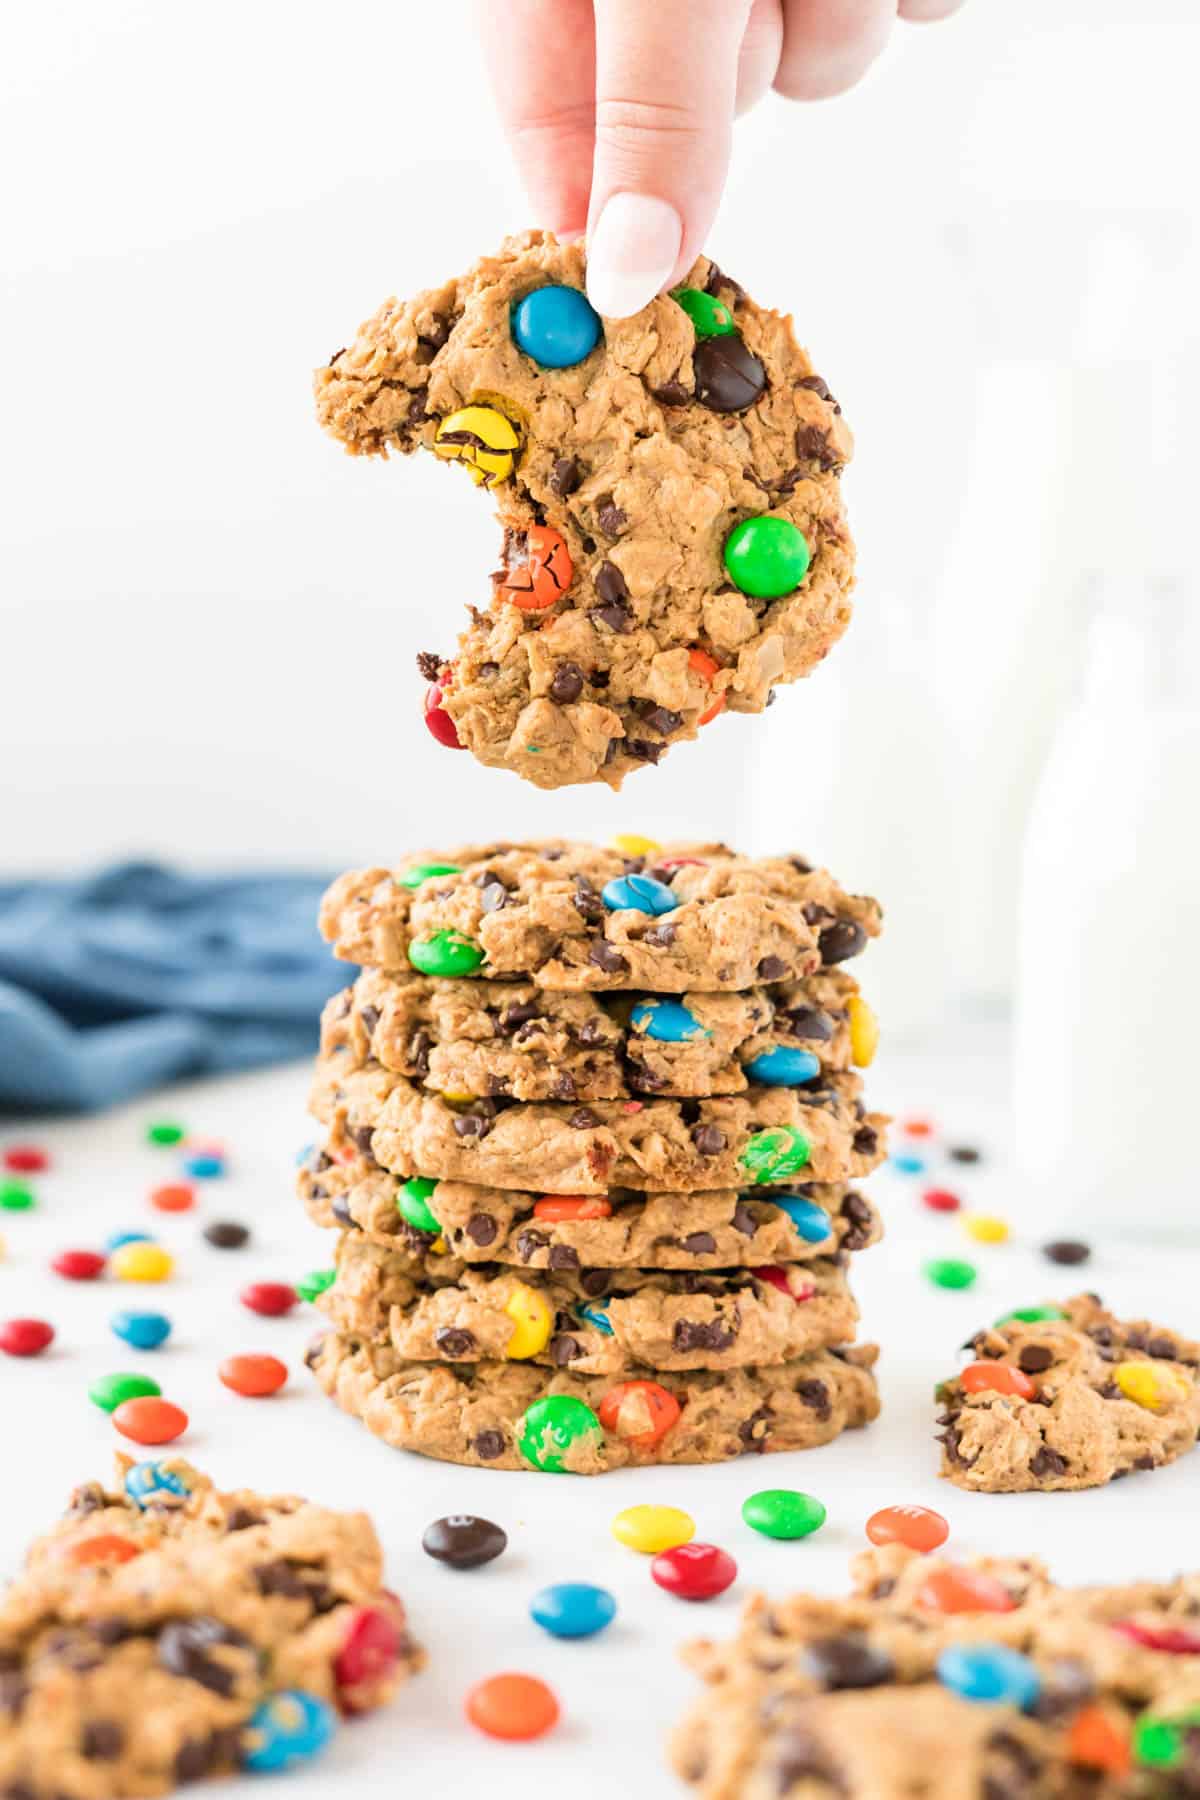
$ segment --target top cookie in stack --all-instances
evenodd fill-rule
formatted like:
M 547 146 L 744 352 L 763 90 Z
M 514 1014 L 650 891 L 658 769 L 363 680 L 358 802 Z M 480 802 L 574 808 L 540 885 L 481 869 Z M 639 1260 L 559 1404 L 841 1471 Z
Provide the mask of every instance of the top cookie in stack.
M 341 956 L 367 965 L 356 983 L 327 1007 L 313 1105 L 330 1138 L 300 1175 L 303 1199 L 320 1223 L 342 1226 L 337 1279 L 321 1300 L 338 1329 L 316 1357 L 321 1381 L 389 1440 L 457 1460 L 593 1471 L 629 1461 L 710 1460 L 749 1448 L 800 1448 L 874 1414 L 869 1351 L 844 1352 L 857 1315 L 844 1274 L 849 1252 L 879 1235 L 874 1209 L 848 1185 L 882 1160 L 884 1118 L 865 1111 L 856 1070 L 874 1053 L 874 1019 L 844 965 L 879 931 L 879 908 L 795 857 L 751 861 L 717 844 L 665 846 L 625 839 L 608 849 L 562 843 L 480 846 L 345 875 L 328 891 L 321 926 Z M 540 1405 L 580 1426 L 566 1445 L 525 1425 Z M 638 1389 L 631 1419 L 604 1422 L 606 1396 Z M 666 1420 L 656 1435 L 643 1415 L 650 1390 Z

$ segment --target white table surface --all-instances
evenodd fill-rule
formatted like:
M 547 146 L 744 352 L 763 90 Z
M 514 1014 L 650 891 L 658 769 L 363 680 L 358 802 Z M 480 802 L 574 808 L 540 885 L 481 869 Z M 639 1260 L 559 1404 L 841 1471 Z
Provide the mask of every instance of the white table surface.
M 301 1492 L 330 1505 L 369 1509 L 385 1544 L 389 1574 L 429 1655 L 426 1669 L 385 1712 L 345 1727 L 325 1759 L 281 1780 L 309 1800 L 332 1800 L 350 1781 L 373 1792 L 508 1796 L 555 1788 L 586 1796 L 630 1789 L 650 1798 L 681 1792 L 664 1762 L 664 1732 L 696 1692 L 674 1651 L 689 1636 L 729 1633 L 749 1589 L 841 1591 L 867 1515 L 888 1502 L 929 1503 L 948 1517 L 956 1551 L 1039 1552 L 1065 1581 L 1167 1575 L 1193 1561 L 1198 1459 L 1080 1495 L 988 1497 L 965 1494 L 936 1478 L 932 1390 L 969 1332 L 1011 1307 L 1095 1287 L 1114 1308 L 1196 1332 L 1200 1252 L 1100 1245 L 1084 1270 L 1054 1268 L 1037 1251 L 1057 1221 L 1025 1218 L 1004 1158 L 1003 1055 L 993 1034 L 972 1032 L 928 1055 L 885 1055 L 872 1073 L 872 1099 L 885 1109 L 929 1113 L 952 1140 L 979 1144 L 987 1159 L 976 1169 L 931 1157 L 928 1179 L 883 1170 L 868 1185 L 885 1210 L 888 1238 L 853 1263 L 865 1336 L 880 1341 L 883 1412 L 876 1424 L 818 1451 L 697 1469 L 629 1471 L 591 1480 L 455 1468 L 390 1450 L 322 1397 L 301 1363 L 317 1319 L 306 1306 L 285 1320 L 260 1319 L 239 1305 L 236 1292 L 251 1279 L 292 1279 L 329 1261 L 329 1238 L 309 1224 L 292 1193 L 295 1152 L 316 1134 L 305 1116 L 303 1067 L 182 1088 L 96 1120 L 0 1125 L 0 1143 L 39 1140 L 55 1158 L 33 1214 L 1 1213 L 0 1318 L 30 1314 L 50 1319 L 59 1334 L 49 1353 L 25 1362 L 0 1356 L 4 1457 L 0 1570 L 15 1571 L 25 1542 L 53 1521 L 75 1482 L 108 1473 L 117 1433 L 85 1393 L 95 1375 L 142 1367 L 191 1415 L 180 1449 L 223 1484 Z M 678 1504 L 695 1516 L 698 1537 L 724 1546 L 739 1560 L 740 1580 L 718 1601 L 689 1607 L 654 1586 L 646 1560 L 615 1543 L 608 1526 L 615 1512 L 638 1500 Z M 533 1745 L 502 1745 L 481 1737 L 462 1718 L 462 1694 L 477 1678 L 509 1668 L 540 1674 L 558 1691 L 564 1715 L 555 1732 Z M 100 1244 L 115 1229 L 151 1229 L 178 1259 L 170 1284 L 66 1283 L 47 1268 L 56 1249 Z M 144 1145 L 143 1126 L 154 1115 L 178 1117 L 197 1135 L 228 1146 L 230 1175 L 202 1185 L 196 1211 L 168 1217 L 150 1211 L 146 1194 L 177 1171 L 177 1154 Z M 528 1600 L 545 1583 L 585 1579 L 607 1586 L 619 1601 L 616 1622 L 593 1641 L 551 1640 L 528 1618 Z M 457 1573 L 425 1557 L 419 1543 L 425 1524 L 448 1512 L 477 1512 L 504 1525 L 510 1548 L 487 1569 Z M 763 1486 L 795 1486 L 824 1500 L 829 1522 L 813 1539 L 787 1545 L 756 1536 L 739 1519 L 743 1498 Z M 956 1220 L 929 1214 L 918 1201 L 927 1180 L 956 1187 L 978 1210 L 1001 1212 L 1014 1223 L 1014 1241 L 1001 1248 L 971 1245 Z M 279 1353 L 293 1373 L 281 1396 L 252 1402 L 225 1391 L 215 1373 L 221 1356 L 251 1349 Z M 129 1305 L 167 1312 L 175 1324 L 167 1347 L 135 1353 L 109 1333 L 108 1316 Z M 981 1268 L 976 1288 L 963 1294 L 932 1288 L 920 1272 L 929 1254 L 970 1256 Z M 201 1225 L 222 1216 L 249 1223 L 254 1237 L 242 1252 L 218 1252 L 201 1239 Z M 222 1786 L 233 1800 L 258 1784 L 242 1780 Z

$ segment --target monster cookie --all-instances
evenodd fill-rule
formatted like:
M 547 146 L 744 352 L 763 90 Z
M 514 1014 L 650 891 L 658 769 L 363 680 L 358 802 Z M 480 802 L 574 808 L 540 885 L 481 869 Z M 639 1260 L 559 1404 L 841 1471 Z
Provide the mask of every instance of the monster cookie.
M 316 1302 L 343 1335 L 388 1342 L 404 1360 L 460 1362 L 523 1360 L 591 1375 L 619 1373 L 635 1362 L 663 1370 L 717 1369 L 778 1364 L 851 1340 L 859 1316 L 841 1267 L 827 1258 L 790 1268 L 779 1265 L 710 1274 L 593 1269 L 542 1274 L 486 1264 L 441 1281 L 413 1279 L 403 1257 L 352 1234 L 340 1239 L 335 1256 L 336 1278 Z
M 693 1643 L 684 1656 L 708 1685 L 702 1700 L 677 1730 L 671 1748 L 676 1769 L 704 1800 L 1032 1800 L 1084 1800 L 1088 1796 L 1168 1799 L 1192 1794 L 1200 1700 L 1200 1578 L 1067 1590 L 1053 1586 L 1040 1564 L 1024 1559 L 980 1559 L 963 1565 L 892 1546 L 856 1558 L 853 1595 L 845 1601 L 803 1594 L 773 1603 L 760 1594 L 750 1601 L 733 1641 Z
M 378 867 L 348 872 L 333 883 L 322 903 L 320 925 L 340 958 L 389 972 L 444 977 L 522 978 L 539 987 L 561 991 L 630 990 L 653 994 L 747 990 L 759 984 L 795 981 L 858 956 L 882 925 L 877 901 L 843 892 L 829 874 L 796 857 L 745 859 L 721 845 L 654 845 L 636 854 L 555 840 L 544 843 L 472 847 L 444 855 L 425 852 L 393 871 Z
M 298 1191 L 313 1221 L 321 1226 L 356 1230 L 404 1258 L 405 1271 L 417 1277 L 480 1262 L 499 1262 L 534 1269 L 565 1270 L 628 1267 L 699 1270 L 804 1262 L 868 1247 L 883 1235 L 879 1213 L 865 1196 L 844 1186 L 735 1191 L 679 1193 L 612 1190 L 602 1196 L 554 1196 L 416 1178 L 405 1182 L 382 1168 L 345 1136 L 311 1152 L 298 1176 Z
M 372 1433 L 392 1445 L 444 1460 L 486 1467 L 591 1474 L 633 1465 L 703 1463 L 728 1460 L 749 1452 L 800 1450 L 820 1445 L 876 1417 L 879 1403 L 871 1370 L 877 1353 L 871 1345 L 819 1352 L 772 1368 L 670 1373 L 628 1364 L 622 1379 L 551 1372 L 526 1362 L 436 1364 L 405 1361 L 389 1346 L 332 1331 L 312 1346 L 307 1359 L 321 1387 L 346 1411 L 360 1418 Z
M 938 1386 L 944 1475 L 961 1487 L 984 1492 L 1080 1489 L 1170 1462 L 1192 1448 L 1200 1430 L 1200 1345 L 1167 1329 L 1141 1321 L 1125 1324 L 1106 1311 L 1094 1295 L 1083 1294 L 1062 1304 L 1029 1307 L 976 1334 L 966 1345 L 974 1360 L 955 1377 Z
M 790 320 L 760 308 L 707 258 L 700 258 L 679 288 L 629 319 L 601 321 L 585 300 L 585 248 L 534 231 L 512 239 L 462 277 L 404 303 L 388 300 L 315 378 L 319 420 L 352 453 L 428 448 L 491 491 L 504 530 L 490 606 L 473 614 L 455 657 L 422 654 L 427 718 L 438 741 L 466 746 L 485 764 L 510 768 L 542 788 L 600 779 L 617 788 L 628 771 L 657 763 L 672 743 L 692 737 L 722 710 L 760 713 L 776 685 L 810 673 L 838 639 L 849 621 L 854 557 L 838 481 L 853 443 L 836 401 L 793 337 Z
M 297 1498 L 217 1491 L 209 1480 L 175 1456 L 137 1465 L 120 1456 L 113 1490 L 91 1482 L 77 1489 L 61 1522 L 31 1549 L 25 1568 L 0 1601 L 0 1791 L 11 1800 L 101 1800 L 162 1794 L 178 1783 L 241 1770 L 273 1770 L 308 1759 L 328 1741 L 340 1713 L 350 1715 L 380 1706 L 423 1661 L 407 1632 L 400 1600 L 382 1586 L 382 1557 L 367 1516 L 333 1512 Z
M 372 1060 L 439 1093 L 532 1101 L 606 1100 L 653 1094 L 694 1097 L 743 1092 L 751 1082 L 793 1087 L 870 1057 L 871 1044 L 852 1046 L 851 1016 L 870 1031 L 870 1015 L 852 977 L 835 968 L 801 981 L 741 993 L 700 993 L 673 1000 L 656 996 L 560 994 L 526 983 L 441 979 L 366 971 L 353 986 L 329 1001 L 323 1023 L 324 1047 L 348 1040 L 356 1064 Z
M 886 1117 L 864 1112 L 857 1075 L 833 1075 L 825 1083 L 798 1089 L 756 1087 L 739 1096 L 701 1100 L 609 1101 L 583 1105 L 472 1100 L 451 1102 L 375 1065 L 355 1070 L 346 1045 L 320 1057 L 310 1104 L 316 1119 L 334 1127 L 341 1116 L 352 1134 L 370 1129 L 370 1151 L 378 1162 L 399 1174 L 446 1178 L 484 1185 L 520 1188 L 534 1169 L 545 1194 L 604 1194 L 613 1186 L 682 1190 L 789 1184 L 800 1174 L 824 1184 L 858 1179 L 883 1160 Z

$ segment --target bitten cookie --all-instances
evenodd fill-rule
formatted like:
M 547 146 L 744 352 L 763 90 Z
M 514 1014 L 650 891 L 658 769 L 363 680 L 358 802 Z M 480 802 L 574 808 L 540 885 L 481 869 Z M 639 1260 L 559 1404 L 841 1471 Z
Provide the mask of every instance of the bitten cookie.
M 709 1463 L 753 1452 L 806 1449 L 830 1441 L 846 1428 L 865 1424 L 878 1414 L 878 1398 L 871 1370 L 878 1352 L 871 1344 L 823 1352 L 769 1369 L 659 1373 L 631 1363 L 620 1378 L 556 1373 L 525 1363 L 434 1364 L 406 1361 L 389 1347 L 332 1331 L 312 1345 L 307 1360 L 320 1385 L 342 1409 L 360 1418 L 372 1433 L 392 1445 L 441 1460 L 480 1466 L 592 1475 L 631 1465 Z
M 314 1755 L 335 1731 L 338 1714 L 357 1714 L 381 1705 L 424 1660 L 407 1633 L 403 1606 L 382 1584 L 382 1555 L 366 1515 L 336 1513 L 295 1497 L 219 1491 L 183 1459 L 171 1456 L 139 1464 L 120 1456 L 113 1490 L 92 1482 L 78 1488 L 62 1521 L 30 1550 L 26 1566 L 0 1601 L 0 1791 L 11 1800 L 104 1800 L 166 1793 L 174 1785 L 212 1775 L 281 1768 Z
M 628 771 L 657 763 L 672 743 L 692 737 L 721 710 L 761 713 L 775 685 L 810 673 L 849 623 L 854 555 L 838 484 L 853 442 L 833 394 L 794 339 L 790 319 L 760 308 L 707 258 L 699 258 L 681 287 L 628 320 L 601 320 L 585 299 L 585 248 L 532 231 L 510 240 L 462 277 L 404 303 L 389 299 L 315 378 L 320 422 L 353 454 L 428 449 L 492 491 L 503 530 L 501 559 L 488 608 L 474 611 L 454 657 L 422 654 L 427 716 L 436 737 L 546 788 L 600 779 L 617 788 Z
M 1049 1491 L 1092 1487 L 1138 1470 L 1149 1470 L 1176 1459 L 1194 1446 L 1200 1426 L 1200 1345 L 1165 1328 L 1140 1321 L 1125 1324 L 1105 1310 L 1095 1295 L 1082 1294 L 1064 1303 L 1029 1307 L 976 1334 L 967 1345 L 976 1360 L 938 1388 L 943 1451 L 941 1473 L 959 1486 L 981 1492 Z

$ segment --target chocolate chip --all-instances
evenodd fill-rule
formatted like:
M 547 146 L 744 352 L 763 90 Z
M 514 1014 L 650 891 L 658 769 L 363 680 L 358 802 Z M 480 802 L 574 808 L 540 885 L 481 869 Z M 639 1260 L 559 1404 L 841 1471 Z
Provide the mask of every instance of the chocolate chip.
M 307 1368 L 312 1370 L 320 1358 L 323 1348 L 326 1332 L 321 1332 L 309 1341 L 303 1354 L 303 1360 Z
M 1041 1668 L 1041 1685 L 1037 1696 L 1026 1709 L 1031 1716 L 1043 1722 L 1054 1722 L 1074 1712 L 1092 1697 L 1095 1691 L 1095 1681 L 1090 1671 L 1082 1662 L 1069 1658 L 1062 1658 L 1050 1662 Z
M 840 414 L 841 408 L 833 396 L 825 381 L 818 375 L 815 374 L 798 379 L 796 386 L 815 392 L 829 404 L 835 413 Z
M 605 625 L 617 634 L 626 635 L 632 631 L 634 623 L 633 616 L 628 607 L 617 602 L 596 608 L 590 609 L 588 616 L 596 623 Z
M 598 938 L 591 941 L 588 958 L 589 962 L 608 974 L 624 974 L 629 972 L 629 964 L 626 958 L 618 952 L 603 938 Z
M 579 1257 L 577 1252 L 572 1246 L 556 1244 L 550 1247 L 548 1255 L 548 1267 L 552 1270 L 573 1270 L 579 1268 Z
M 692 395 L 684 384 L 677 379 L 671 379 L 650 390 L 653 398 L 663 406 L 677 408 L 688 404 L 692 400 Z
M 473 1111 L 468 1113 L 453 1115 L 453 1129 L 455 1134 L 463 1138 L 481 1140 L 487 1136 L 493 1128 L 494 1115 Z
M 704 340 L 693 350 L 693 366 L 695 378 L 695 398 L 708 409 L 718 413 L 731 413 L 743 411 L 758 399 L 766 387 L 766 374 L 762 362 L 747 347 L 738 334 L 725 334 Z
M 557 667 L 549 688 L 549 695 L 554 704 L 567 705 L 577 700 L 582 692 L 584 684 L 584 676 L 578 664 L 571 662 L 564 662 Z
M 1091 1246 L 1085 1242 L 1080 1240 L 1056 1240 L 1043 1245 L 1043 1254 L 1053 1263 L 1065 1265 L 1077 1265 L 1085 1262 L 1091 1257 Z
M 122 1753 L 125 1741 L 125 1732 L 118 1722 L 112 1719 L 98 1718 L 85 1723 L 81 1732 L 80 1751 L 85 1759 L 109 1761 L 114 1760 Z
M 736 304 L 745 298 L 745 290 L 733 278 L 729 277 L 714 263 L 710 263 L 709 273 L 704 290 L 711 295 L 717 295 L 723 287 L 732 295 L 732 304 Z
M 435 653 L 419 652 L 416 658 L 418 669 L 423 678 L 430 682 L 437 682 L 442 666 L 443 659 Z
M 602 532 L 611 539 L 618 539 L 628 522 L 626 514 L 614 501 L 610 495 L 599 500 L 597 507 L 597 521 Z
M 211 1246 L 223 1249 L 234 1249 L 244 1247 L 250 1237 L 249 1228 L 237 1222 L 231 1221 L 215 1221 L 204 1227 L 203 1236 Z
M 675 1324 L 673 1332 L 673 1347 L 678 1352 L 703 1351 L 721 1352 L 729 1348 L 735 1341 L 737 1334 L 736 1329 L 730 1329 L 721 1320 L 703 1321 L 678 1320 Z
M 638 702 L 638 711 L 642 721 L 652 729 L 666 736 L 679 729 L 683 722 L 681 713 L 653 703 Z
M 494 1241 L 498 1233 L 498 1225 L 494 1216 L 484 1212 L 475 1212 L 468 1218 L 465 1228 L 466 1234 L 477 1247 L 486 1247 Z
M 1031 1459 L 1030 1464 L 1031 1473 L 1038 1478 L 1053 1478 L 1061 1475 L 1068 1469 L 1068 1459 L 1045 1446 L 1041 1446 Z
M 605 561 L 596 573 L 594 584 L 598 597 L 607 605 L 617 604 L 623 606 L 628 602 L 629 596 L 627 585 L 620 569 L 610 561 Z
M 816 1412 L 819 1420 L 827 1420 L 833 1415 L 828 1388 L 824 1382 L 814 1379 L 809 1379 L 798 1383 L 795 1392 L 800 1400 Z
M 709 1233 L 704 1231 L 689 1234 L 680 1240 L 680 1247 L 691 1255 L 705 1255 L 714 1254 L 716 1250 L 716 1239 Z
M 514 1244 L 523 1263 L 528 1263 L 537 1252 L 546 1247 L 549 1240 L 545 1233 L 530 1229 L 525 1229 L 518 1233 Z
M 108 1503 L 106 1495 L 99 1483 L 90 1482 L 81 1485 L 74 1489 L 71 1495 L 68 1511 L 75 1516 L 85 1516 L 95 1511 L 105 1509 Z
M 119 1615 L 110 1614 L 89 1621 L 89 1629 L 98 1642 L 107 1646 L 113 1646 L 136 1634 L 127 1619 Z
M 19 1670 L 0 1670 L 0 1716 L 6 1715 L 14 1719 L 19 1715 L 29 1692 L 29 1684 Z
M 221 1649 L 232 1650 L 244 1654 L 249 1668 L 257 1668 L 257 1653 L 249 1639 L 242 1633 L 207 1615 L 195 1615 L 189 1618 L 171 1621 L 164 1626 L 157 1639 L 157 1660 L 171 1673 L 196 1682 L 209 1691 L 226 1698 L 233 1695 L 237 1679 L 237 1665 L 212 1653 Z
M 677 928 L 673 923 L 664 920 L 646 930 L 641 939 L 642 945 L 657 948 L 670 948 L 676 940 Z
M 744 1450 L 762 1453 L 766 1450 L 771 1416 L 770 1407 L 764 1403 L 752 1414 L 747 1417 L 738 1427 L 738 1436 Z
M 594 1111 L 586 1107 L 580 1107 L 568 1117 L 567 1123 L 571 1128 L 579 1130 L 596 1128 L 600 1123 L 600 1118 Z
M 586 922 L 597 923 L 605 918 L 605 910 L 601 897 L 586 876 L 575 875 L 575 891 L 572 897 L 574 906 Z
M 455 1569 L 471 1569 L 484 1565 L 499 1556 L 507 1546 L 507 1533 L 492 1521 L 474 1515 L 460 1514 L 439 1518 L 427 1527 L 422 1537 L 422 1548 L 430 1557 Z M 499 1436 L 484 1432 L 481 1436 Z
M 700 1156 L 711 1157 L 721 1154 L 726 1145 L 725 1133 L 715 1124 L 707 1123 L 696 1126 L 691 1133 L 691 1140 Z
M 657 765 L 665 752 L 666 746 L 652 743 L 647 740 L 635 738 L 625 738 L 622 747 L 627 755 L 641 761 Z
M 804 463 L 816 463 L 820 470 L 827 471 L 836 467 L 840 460 L 827 435 L 818 425 L 810 423 L 798 426 L 795 435 L 795 452 Z
M 844 1248 L 851 1251 L 859 1249 L 869 1241 L 875 1217 L 870 1206 L 859 1194 L 851 1193 L 844 1198 L 841 1209 L 841 1215 L 850 1222 L 850 1228 L 843 1237 Z
M 358 1126 L 351 1125 L 347 1127 L 347 1135 L 354 1144 L 360 1153 L 374 1161 L 372 1152 L 373 1134 L 373 1127 L 368 1125 Z
M 487 915 L 500 911 L 509 903 L 509 892 L 504 883 L 497 878 L 493 878 L 482 888 L 481 901 L 482 912 Z
M 476 1343 L 474 1336 L 469 1330 L 456 1328 L 444 1327 L 435 1331 L 435 1343 L 440 1353 L 449 1360 L 464 1359 L 475 1349 Z
M 553 1364 L 558 1367 L 564 1367 L 584 1354 L 584 1348 L 577 1338 L 567 1333 L 559 1333 L 552 1337 L 548 1346 Z
M 777 1023 L 791 1035 L 799 1039 L 810 1041 L 831 1041 L 835 1032 L 834 1020 L 820 1008 L 802 1006 L 777 1013 Z
M 1165 1336 L 1151 1336 L 1145 1346 L 1146 1352 L 1149 1356 L 1156 1359 L 1183 1360 L 1179 1354 L 1179 1348 L 1173 1339 Z
M 818 939 L 818 945 L 823 964 L 828 966 L 840 963 L 861 953 L 868 941 L 865 929 L 854 920 L 840 920 L 820 931 Z
M 426 421 L 430 417 L 426 405 L 428 398 L 428 386 L 422 386 L 412 391 L 406 415 L 406 423 L 410 426 L 415 426 Z
M 226 1516 L 226 1532 L 231 1533 L 252 1528 L 264 1522 L 264 1515 L 243 1506 L 237 1506 Z
M 1048 1346 L 1034 1344 L 1023 1347 L 1018 1354 L 1018 1365 L 1023 1372 L 1030 1375 L 1043 1372 L 1052 1365 L 1054 1358 L 1052 1350 Z
M 757 974 L 759 979 L 770 982 L 782 980 L 786 978 L 790 972 L 788 963 L 779 957 L 772 954 L 761 958 L 757 967 Z
M 566 498 L 577 490 L 581 484 L 582 474 L 578 460 L 572 456 L 556 458 L 547 482 L 552 492 L 559 498 Z
M 493 1460 L 502 1455 L 504 1448 L 504 1439 L 499 1431 L 489 1429 L 478 1432 L 473 1439 L 472 1448 L 479 1458 L 486 1461 Z
M 857 1689 L 878 1686 L 893 1679 L 896 1671 L 892 1657 L 884 1650 L 873 1645 L 864 1633 L 848 1632 L 844 1634 L 818 1639 L 810 1643 L 803 1654 L 803 1661 L 809 1673 L 828 1690 Z
M 210 1773 L 213 1765 L 212 1738 L 186 1739 L 177 1750 L 174 1761 L 174 1774 L 176 1782 L 183 1784 L 194 1782 L 202 1779 Z

